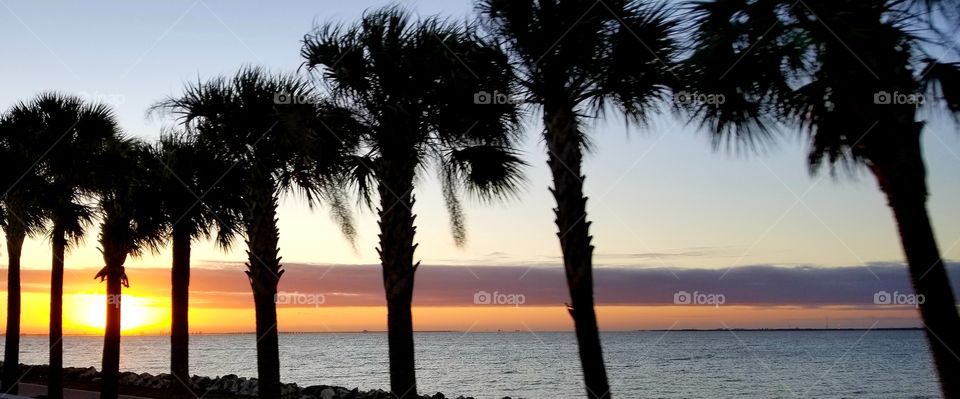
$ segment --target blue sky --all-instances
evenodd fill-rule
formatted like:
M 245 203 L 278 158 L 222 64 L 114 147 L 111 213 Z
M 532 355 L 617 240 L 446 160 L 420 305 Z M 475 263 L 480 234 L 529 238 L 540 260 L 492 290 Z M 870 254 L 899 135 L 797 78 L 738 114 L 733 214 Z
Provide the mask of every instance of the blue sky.
M 789 131 L 778 146 L 758 156 L 712 151 L 707 135 L 670 114 L 655 117 L 651 126 L 627 128 L 619 118 L 595 122 L 590 128 L 596 150 L 585 160 L 586 184 L 598 265 L 667 266 L 720 268 L 753 264 L 854 266 L 872 262 L 902 259 L 893 220 L 871 176 L 862 171 L 858 177 L 809 176 L 805 162 L 805 139 Z M 385 5 L 386 1 L 175 1 L 153 2 L 95 1 L 88 2 L 0 0 L 0 40 L 6 57 L 0 79 L 0 108 L 50 89 L 79 93 L 115 104 L 122 127 L 131 134 L 153 139 L 168 120 L 146 118 L 146 109 L 157 100 L 180 93 L 185 82 L 231 73 L 244 64 L 262 65 L 276 71 L 295 71 L 300 64 L 299 41 L 318 21 L 354 21 L 364 10 Z M 489 206 L 467 205 L 468 245 L 462 249 L 455 248 L 433 175 L 424 175 L 417 197 L 419 256 L 426 263 L 482 265 L 493 264 L 556 265 L 559 261 L 547 171 L 536 118 L 530 117 L 523 151 L 531 165 L 521 199 Z M 285 201 L 280 212 L 281 252 L 287 262 L 376 264 L 376 223 L 371 211 L 358 212 L 359 237 L 355 248 L 343 239 L 324 212 L 311 212 L 295 197 Z M 944 258 L 960 260 L 960 209 L 955 205 L 960 192 L 960 130 L 946 116 L 932 119 L 923 139 L 929 170 L 930 208 Z M 458 17 L 471 15 L 471 2 L 454 0 L 401 2 L 422 15 L 443 14 Z M 94 228 L 84 246 L 72 251 L 67 267 L 100 264 Z M 50 259 L 46 241 L 39 239 L 26 244 L 23 263 L 29 268 L 46 268 Z M 194 251 L 196 260 L 243 260 L 242 249 L 224 253 L 203 242 Z M 136 265 L 163 266 L 169 258 L 167 253 L 132 262 Z

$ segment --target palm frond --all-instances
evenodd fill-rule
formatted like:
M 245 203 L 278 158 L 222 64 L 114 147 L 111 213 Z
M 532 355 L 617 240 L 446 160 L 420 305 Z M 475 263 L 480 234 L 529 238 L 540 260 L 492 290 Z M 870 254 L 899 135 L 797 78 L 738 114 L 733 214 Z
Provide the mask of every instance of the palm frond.
M 354 25 L 328 23 L 320 26 L 304 38 L 301 54 L 308 69 L 318 70 L 340 106 L 350 108 L 353 119 L 359 121 L 359 144 L 364 150 L 363 155 L 351 154 L 344 159 L 340 177 L 341 185 L 356 189 L 359 203 L 371 208 L 374 184 L 380 193 L 390 191 L 383 179 L 389 168 L 410 168 L 415 182 L 416 175 L 429 165 L 444 165 L 443 154 L 449 150 L 475 146 L 489 146 L 507 149 L 513 147 L 520 139 L 519 107 L 513 67 L 509 59 L 496 44 L 482 37 L 478 25 L 436 17 L 417 18 L 401 7 L 394 6 L 368 12 Z M 453 212 L 455 242 L 463 243 L 462 213 L 457 196 L 447 189 L 443 196 Z M 450 182 L 444 186 L 454 191 L 467 184 L 478 192 L 500 195 L 492 181 L 475 184 L 468 182 Z M 465 169 L 440 170 L 443 177 L 462 179 L 479 176 L 479 170 L 472 175 Z M 505 101 L 478 101 L 485 95 L 498 95 Z M 405 170 L 401 174 L 405 180 L 410 177 Z
M 632 3 L 615 19 L 617 23 L 610 34 L 607 61 L 603 72 L 594 92 L 588 92 L 586 98 L 593 99 L 595 108 L 602 109 L 606 101 L 612 102 L 632 120 L 639 123 L 646 123 L 649 116 L 659 112 L 659 106 L 667 99 L 671 88 L 680 86 L 680 77 L 676 71 L 677 67 L 676 62 L 679 52 L 679 45 L 675 39 L 678 33 L 678 24 L 672 17 L 675 13 L 675 8 L 664 2 L 648 4 Z
M 356 242 L 357 234 L 347 194 L 344 189 L 344 186 L 337 184 L 333 181 L 327 181 L 323 190 L 327 195 L 330 212 L 332 218 L 341 231 L 341 232 L 356 250 Z
M 504 147 L 485 145 L 473 146 L 450 150 L 445 158 L 443 168 L 445 176 L 450 176 L 447 186 L 463 186 L 468 193 L 483 201 L 489 201 L 508 198 L 517 194 L 524 180 L 522 170 L 527 165 L 514 150 Z
M 444 169 L 442 175 L 442 191 L 444 203 L 447 209 L 451 228 L 451 233 L 454 240 L 454 244 L 458 247 L 464 247 L 466 243 L 466 235 L 465 216 L 458 192 L 458 186 L 461 184 L 458 178 L 457 170 L 452 168 L 448 169 Z
M 147 252 L 156 253 L 167 239 L 168 225 L 160 193 L 160 185 L 156 184 L 159 179 L 159 169 L 147 143 L 122 136 L 110 142 L 101 160 L 100 169 L 96 171 L 99 202 L 98 210 L 101 221 L 100 243 L 105 248 L 113 248 L 127 255 L 138 257 Z
M 6 207 L 11 214 L 7 219 L 22 222 L 28 233 L 34 235 L 40 232 L 48 219 L 52 221 L 51 226 L 57 226 L 58 234 L 67 234 L 68 245 L 77 243 L 83 236 L 83 230 L 90 220 L 90 211 L 84 201 L 92 188 L 91 171 L 106 141 L 118 133 L 119 129 L 112 109 L 104 104 L 88 102 L 78 96 L 57 92 L 43 92 L 27 102 L 21 102 L 13 106 L 4 120 L 2 138 L 6 161 L 11 162 L 11 166 L 4 169 L 21 177 L 16 181 L 9 182 L 8 201 L 17 203 Z
M 317 28 L 313 33 L 305 36 L 302 42 L 301 56 L 305 59 L 304 64 L 310 71 L 321 67 L 324 81 L 330 83 L 335 93 L 348 93 L 354 96 L 364 96 L 370 88 L 367 65 L 365 58 L 364 49 L 360 42 L 359 32 L 357 28 L 347 28 L 338 24 L 327 24 Z
M 925 62 L 925 67 L 922 74 L 926 91 L 939 100 L 943 101 L 949 111 L 960 117 L 960 63 L 950 63 L 940 62 L 928 58 Z
M 224 173 L 216 174 L 220 179 L 206 179 L 201 188 L 214 195 L 209 202 L 205 201 L 204 223 L 218 226 L 218 241 L 222 247 L 229 244 L 229 238 L 238 230 L 234 224 L 250 217 L 249 200 L 231 193 L 250 191 L 251 185 L 267 183 L 276 197 L 288 192 L 301 194 L 312 208 L 323 200 L 333 205 L 340 222 L 349 220 L 345 207 L 337 207 L 342 196 L 332 183 L 344 172 L 343 160 L 354 152 L 366 127 L 347 109 L 322 96 L 310 82 L 293 75 L 272 73 L 257 67 L 244 67 L 231 77 L 219 77 L 187 86 L 183 95 L 169 98 L 156 104 L 153 109 L 174 115 L 186 133 L 194 140 L 193 147 L 209 152 L 208 160 Z M 217 186 L 227 187 L 222 194 Z M 351 235 L 350 229 L 344 229 L 345 234 Z
M 674 95 L 674 103 L 712 134 L 715 147 L 741 145 L 752 150 L 762 149 L 772 138 L 781 110 L 776 104 L 784 102 L 793 94 L 789 83 L 797 77 L 793 71 L 804 66 L 808 45 L 802 31 L 795 29 L 794 25 L 783 19 L 790 6 L 778 1 L 711 0 L 693 2 L 687 10 L 687 16 L 692 22 L 692 51 L 679 70 L 684 83 Z
M 358 204 L 369 209 L 373 209 L 373 190 L 376 186 L 375 163 L 376 161 L 372 155 L 355 155 L 346 158 L 344 164 L 346 171 L 340 184 L 344 186 L 353 186 L 357 195 L 357 200 Z

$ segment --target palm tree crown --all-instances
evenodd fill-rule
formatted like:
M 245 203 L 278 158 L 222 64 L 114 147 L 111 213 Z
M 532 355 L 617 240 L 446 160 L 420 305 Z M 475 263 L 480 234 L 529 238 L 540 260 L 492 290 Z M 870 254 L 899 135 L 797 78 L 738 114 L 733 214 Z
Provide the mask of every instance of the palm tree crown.
M 439 167 L 456 243 L 462 246 L 465 236 L 458 193 L 465 190 L 484 200 L 510 196 L 521 181 L 520 168 L 523 164 L 512 148 L 520 136 L 517 105 L 513 97 L 512 70 L 504 54 L 478 36 L 475 26 L 452 23 L 436 18 L 413 22 L 408 12 L 399 7 L 389 7 L 365 15 L 360 23 L 350 26 L 327 23 L 305 38 L 302 53 L 308 68 L 322 71 L 323 80 L 342 104 L 351 104 L 363 127 L 364 155 L 352 158 L 351 168 L 363 202 L 371 206 L 372 182 L 395 165 L 417 171 L 432 165 Z M 496 102 L 493 94 L 500 94 L 506 101 Z M 392 196 L 403 196 L 403 192 L 395 192 Z
M 128 256 L 138 257 L 148 252 L 157 252 L 166 241 L 167 227 L 160 194 L 160 186 L 156 184 L 161 171 L 151 155 L 149 145 L 138 140 L 121 136 L 110 142 L 100 160 L 96 174 L 96 185 L 99 202 L 97 211 L 102 224 L 99 239 L 104 257 L 109 266 L 113 261 L 122 266 Z
M 237 187 L 237 173 L 230 173 L 235 166 L 215 157 L 212 149 L 202 146 L 197 137 L 183 132 L 171 131 L 161 135 L 160 139 L 150 148 L 150 152 L 159 163 L 161 180 L 158 182 L 170 231 L 178 230 L 193 240 L 214 238 L 217 245 L 227 250 L 232 244 L 239 229 L 238 216 L 235 211 L 239 208 L 240 198 L 229 191 Z
M 603 111 L 612 105 L 636 122 L 643 122 L 654 112 L 679 79 L 673 70 L 679 48 L 674 38 L 676 23 L 669 18 L 672 9 L 663 4 L 648 6 L 635 1 L 606 1 L 600 2 L 483 0 L 478 2 L 478 8 L 491 32 L 506 45 L 519 67 L 519 81 L 525 91 L 524 102 L 547 108 L 571 107 L 585 116 Z
M 824 165 L 873 163 L 897 150 L 898 127 L 913 121 L 918 105 L 942 103 L 953 112 L 959 111 L 960 64 L 938 61 L 923 44 L 927 6 L 911 1 L 813 1 L 794 6 L 793 2 L 778 0 L 764 1 L 721 0 L 695 2 L 691 8 L 693 51 L 684 66 L 684 78 L 692 89 L 724 96 L 724 103 L 689 103 L 687 109 L 711 131 L 716 132 L 715 141 L 731 139 L 754 143 L 770 137 L 778 122 L 803 129 L 811 135 L 809 159 L 812 171 Z M 923 101 L 924 94 L 941 101 Z M 930 5 L 950 2 L 935 1 Z

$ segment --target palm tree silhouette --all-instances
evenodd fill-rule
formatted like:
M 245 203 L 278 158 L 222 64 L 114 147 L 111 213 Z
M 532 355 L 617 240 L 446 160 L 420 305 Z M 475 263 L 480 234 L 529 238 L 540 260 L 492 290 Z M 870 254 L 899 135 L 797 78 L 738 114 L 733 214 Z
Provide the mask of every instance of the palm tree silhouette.
M 465 242 L 465 230 L 459 193 L 464 189 L 484 199 L 500 198 L 514 193 L 520 180 L 520 168 L 523 164 L 512 149 L 518 130 L 516 105 L 510 100 L 496 105 L 475 101 L 475 95 L 511 94 L 511 69 L 504 55 L 495 47 L 479 38 L 472 27 L 431 18 L 413 21 L 409 13 L 399 7 L 389 7 L 365 15 L 359 23 L 349 26 L 326 24 L 305 37 L 302 55 L 309 70 L 319 70 L 335 97 L 345 104 L 352 104 L 365 128 L 364 153 L 351 159 L 352 179 L 365 205 L 373 207 L 371 191 L 375 188 L 379 199 L 379 247 L 388 311 L 389 362 L 392 394 L 401 398 L 417 396 L 411 304 L 413 298 L 414 278 L 419 262 L 414 263 L 415 241 L 414 191 L 418 170 L 435 165 L 440 169 L 443 194 L 451 219 L 454 240 L 459 246 Z
M 717 145 L 727 140 L 754 145 L 772 136 L 773 124 L 783 123 L 808 133 L 811 143 L 808 158 L 811 174 L 828 166 L 833 173 L 836 166 L 851 168 L 866 166 L 879 183 L 896 220 L 915 292 L 925 298 L 919 309 L 944 393 L 948 397 L 960 397 L 960 381 L 952 377 L 960 367 L 960 317 L 925 206 L 928 193 L 920 139 L 923 124 L 917 117 L 919 105 L 927 87 L 938 87 L 950 111 L 958 112 L 959 64 L 935 62 L 927 51 L 932 43 L 923 37 L 932 11 L 956 2 L 941 1 L 831 0 L 750 2 L 715 0 L 695 3 L 692 10 L 694 49 L 686 65 L 689 89 L 725 98 L 722 103 L 704 102 L 683 104 L 690 112 L 714 133 Z
M 99 198 L 98 211 L 101 222 L 99 241 L 106 266 L 94 277 L 106 282 L 106 321 L 101 376 L 102 380 L 100 397 L 106 399 L 117 399 L 120 354 L 122 286 L 130 287 L 124 266 L 127 257 L 137 257 L 148 251 L 157 252 L 167 236 L 164 215 L 162 211 L 158 184 L 158 170 L 146 144 L 132 139 L 120 137 L 109 143 L 95 172 L 97 193 Z
M 571 300 L 570 313 L 574 321 L 587 395 L 591 398 L 606 398 L 610 395 L 594 307 L 592 272 L 592 252 L 581 168 L 583 153 L 588 147 L 589 140 L 581 125 L 583 119 L 601 115 L 609 107 L 614 107 L 634 122 L 643 123 L 677 80 L 671 71 L 677 48 L 673 39 L 674 23 L 667 18 L 670 10 L 663 5 L 645 6 L 636 1 L 480 0 L 478 8 L 490 30 L 507 49 L 519 67 L 520 83 L 524 90 L 525 101 L 542 110 L 549 167 L 553 175 L 556 221 Z
M 3 367 L 1 387 L 3 393 L 14 394 L 18 392 L 18 383 L 21 377 L 19 371 L 19 347 L 21 303 L 20 270 L 20 256 L 25 238 L 40 233 L 45 223 L 45 202 L 49 188 L 37 166 L 43 158 L 47 149 L 42 142 L 47 114 L 51 109 L 42 107 L 39 101 L 17 103 L 0 119 L 0 158 L 5 171 L 2 176 L 4 191 L 0 203 L 0 223 L 6 235 L 8 258 L 7 316 Z M 63 126 L 57 126 L 61 134 L 67 134 L 74 120 Z M 52 123 L 65 123 L 61 117 Z
M 278 243 L 277 206 L 281 195 L 292 192 L 302 193 L 311 205 L 322 199 L 331 205 L 333 216 L 351 241 L 354 231 L 343 195 L 334 178 L 343 168 L 345 156 L 353 152 L 358 141 L 358 130 L 349 112 L 318 98 L 311 85 L 301 79 L 286 75 L 272 75 L 258 68 L 243 68 L 232 78 L 221 77 L 187 87 L 183 96 L 167 99 L 154 106 L 155 110 L 165 111 L 177 116 L 184 128 L 203 146 L 211 150 L 217 160 L 233 165 L 230 173 L 239 175 L 234 186 L 229 188 L 241 201 L 238 209 L 248 254 L 247 272 L 255 301 L 259 398 L 280 398 L 280 371 L 276 305 L 277 285 L 284 272 L 280 262 Z
M 40 94 L 28 103 L 20 103 L 10 111 L 19 124 L 15 128 L 32 133 L 33 147 L 47 149 L 44 157 L 38 159 L 35 169 L 43 180 L 43 194 L 37 198 L 42 204 L 44 215 L 50 222 L 48 232 L 52 248 L 52 258 L 50 302 L 48 398 L 62 398 L 62 317 L 64 260 L 66 251 L 71 245 L 80 243 L 92 217 L 92 209 L 87 203 L 90 199 L 94 182 L 89 173 L 106 143 L 118 133 L 118 127 L 112 111 L 107 105 L 87 103 L 79 97 L 52 92 Z
M 189 395 L 190 384 L 189 361 L 189 296 L 191 243 L 197 239 L 211 238 L 216 227 L 216 243 L 223 249 L 229 248 L 240 226 L 239 217 L 236 212 L 242 205 L 238 196 L 229 190 L 236 189 L 238 174 L 229 173 L 232 165 L 216 158 L 211 150 L 200 145 L 195 136 L 176 131 L 161 135 L 160 139 L 150 150 L 162 166 L 159 182 L 161 197 L 171 236 L 173 259 L 171 273 L 172 292 L 171 343 L 171 374 L 175 380 L 175 388 L 183 396 Z

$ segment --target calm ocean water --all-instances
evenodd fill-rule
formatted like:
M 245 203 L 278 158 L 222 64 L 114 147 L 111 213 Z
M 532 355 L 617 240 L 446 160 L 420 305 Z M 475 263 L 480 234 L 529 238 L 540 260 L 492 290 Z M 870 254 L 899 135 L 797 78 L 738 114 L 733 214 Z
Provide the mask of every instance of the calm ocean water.
M 859 397 L 872 398 L 940 398 L 922 331 L 823 331 L 693 332 L 675 331 L 603 333 L 604 350 L 614 396 L 620 398 L 770 398 L 774 397 L 829 398 Z M 443 392 L 447 395 L 467 395 L 482 398 L 518 397 L 531 398 L 566 398 L 583 397 L 574 335 L 570 333 L 417 333 L 418 382 L 422 393 Z M 282 379 L 302 386 L 324 384 L 368 389 L 388 387 L 386 335 L 382 333 L 325 333 L 317 334 L 281 334 Z M 191 337 L 191 372 L 209 376 L 229 374 L 256 377 L 254 335 L 204 335 Z M 121 368 L 128 371 L 158 373 L 168 371 L 168 337 L 132 336 L 123 338 Z M 80 367 L 99 366 L 102 341 L 97 337 L 66 337 L 64 365 Z M 22 363 L 38 364 L 47 363 L 46 337 L 30 336 L 22 338 Z

